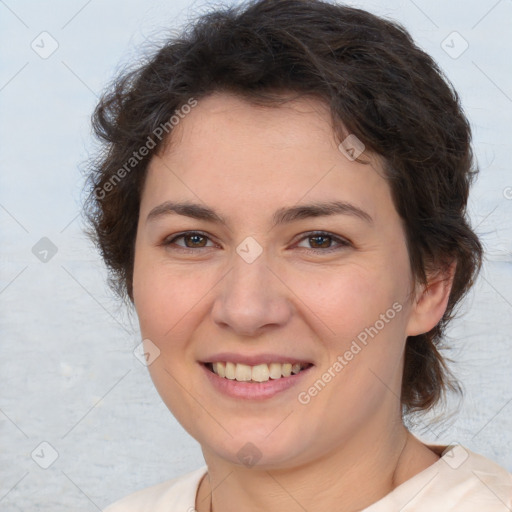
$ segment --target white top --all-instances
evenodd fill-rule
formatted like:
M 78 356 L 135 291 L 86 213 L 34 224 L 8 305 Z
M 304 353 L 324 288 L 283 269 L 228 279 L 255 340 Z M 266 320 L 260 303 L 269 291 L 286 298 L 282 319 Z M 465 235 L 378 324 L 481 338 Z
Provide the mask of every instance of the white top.
M 432 465 L 400 485 L 387 495 L 361 512 L 512 512 L 512 475 L 494 462 L 459 445 L 445 447 L 426 445 L 439 453 L 444 448 L 441 458 Z M 199 483 L 207 471 L 207 466 L 198 469 L 171 480 L 138 491 L 118 501 L 106 508 L 103 512 L 193 512 Z

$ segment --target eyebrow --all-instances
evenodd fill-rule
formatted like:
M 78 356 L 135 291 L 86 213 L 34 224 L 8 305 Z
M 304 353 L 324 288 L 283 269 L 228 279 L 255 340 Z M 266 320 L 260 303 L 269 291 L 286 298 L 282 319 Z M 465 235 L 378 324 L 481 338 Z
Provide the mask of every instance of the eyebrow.
M 289 223 L 299 220 L 314 217 L 338 215 L 349 215 L 360 219 L 370 224 L 373 224 L 373 219 L 368 213 L 356 206 L 350 203 L 342 201 L 323 202 L 319 202 L 277 209 L 273 216 L 273 226 Z M 210 208 L 196 203 L 167 201 L 157 206 L 151 210 L 147 217 L 146 222 L 152 221 L 163 216 L 174 214 L 185 216 L 195 219 L 227 225 L 226 219 Z

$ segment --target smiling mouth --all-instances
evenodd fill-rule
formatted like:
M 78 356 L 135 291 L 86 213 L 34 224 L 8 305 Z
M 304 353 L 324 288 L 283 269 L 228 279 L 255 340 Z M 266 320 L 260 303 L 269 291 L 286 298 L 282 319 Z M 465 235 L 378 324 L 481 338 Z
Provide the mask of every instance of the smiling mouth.
M 250 382 L 257 383 L 266 382 L 270 380 L 277 380 L 295 375 L 313 366 L 311 363 L 280 363 L 260 364 L 253 366 L 239 363 L 227 362 L 219 362 L 211 363 L 204 363 L 207 369 L 218 376 L 230 380 L 235 380 L 241 382 Z

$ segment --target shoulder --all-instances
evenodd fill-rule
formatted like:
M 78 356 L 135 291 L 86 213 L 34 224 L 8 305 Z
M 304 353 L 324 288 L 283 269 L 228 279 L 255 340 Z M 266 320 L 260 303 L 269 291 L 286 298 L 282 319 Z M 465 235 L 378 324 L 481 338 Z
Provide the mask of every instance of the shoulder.
M 385 497 L 364 510 L 364 512 L 387 512 L 400 510 L 410 512 L 430 512 L 434 511 L 459 512 L 512 512 L 512 474 L 493 461 L 458 444 L 448 446 L 434 445 L 427 445 L 441 457 L 436 462 L 397 487 Z
M 445 497 L 452 507 L 450 510 L 463 510 L 467 512 L 477 511 L 498 512 L 512 510 L 512 474 L 504 468 L 493 461 L 460 445 L 455 445 L 447 447 L 437 465 L 437 481 L 433 489 Z
M 507 506 L 506 510 L 512 510 L 512 475 L 508 470 L 482 455 L 467 450 L 469 464 L 467 470 L 475 477 L 474 482 L 476 487 L 478 485 L 480 489 L 485 490 L 487 494 L 492 496 L 493 501 L 501 502 Z
M 173 479 L 168 480 L 161 483 L 135 492 L 108 506 L 103 512 L 160 512 L 172 510 L 176 512 L 189 512 L 194 509 L 197 490 L 200 481 L 207 471 L 207 466 L 202 467 Z

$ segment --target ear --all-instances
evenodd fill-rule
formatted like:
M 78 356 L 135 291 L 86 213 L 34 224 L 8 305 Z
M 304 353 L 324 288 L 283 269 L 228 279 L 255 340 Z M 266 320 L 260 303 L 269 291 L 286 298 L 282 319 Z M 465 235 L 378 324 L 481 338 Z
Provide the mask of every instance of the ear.
M 445 313 L 451 290 L 456 267 L 456 262 L 452 262 L 446 270 L 438 272 L 428 277 L 428 284 L 419 287 L 412 305 L 408 323 L 406 330 L 406 336 L 412 336 L 419 335 L 429 331 L 437 325 Z

